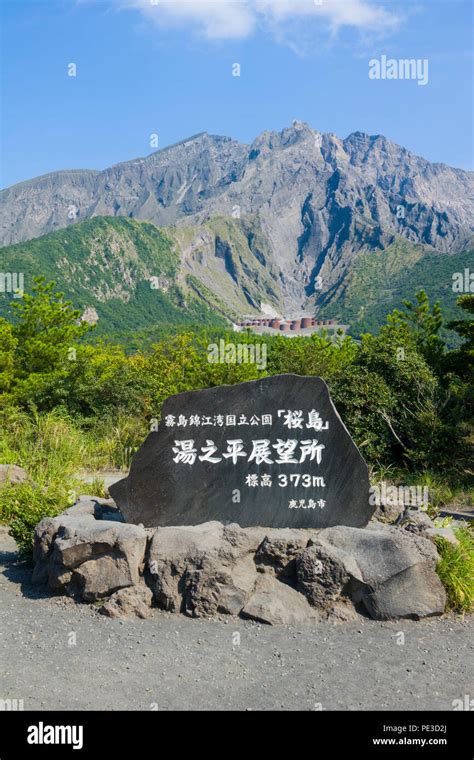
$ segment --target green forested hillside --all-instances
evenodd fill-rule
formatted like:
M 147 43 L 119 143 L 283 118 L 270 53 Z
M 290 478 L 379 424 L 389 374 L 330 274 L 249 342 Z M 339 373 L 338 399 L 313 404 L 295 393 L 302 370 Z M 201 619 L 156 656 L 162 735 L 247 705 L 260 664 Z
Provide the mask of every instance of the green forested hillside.
M 341 323 L 350 325 L 350 333 L 356 336 L 364 332 L 377 332 L 389 313 L 395 308 L 400 308 L 404 299 L 412 300 L 415 293 L 421 289 L 425 290 L 432 302 L 439 300 L 447 320 L 461 318 L 463 314 L 455 302 L 460 293 L 453 291 L 453 274 L 474 265 L 474 250 L 453 254 L 430 252 L 421 245 L 416 245 L 400 239 L 384 250 L 367 251 L 358 255 L 347 275 L 336 299 L 318 312 L 323 318 L 337 318 Z
M 97 217 L 30 241 L 2 248 L 0 252 L 1 268 L 3 272 L 23 272 L 25 292 L 31 291 L 34 276 L 42 276 L 48 281 L 55 281 L 58 287 L 81 311 L 89 307 L 95 309 L 99 318 L 95 335 L 106 335 L 166 325 L 222 324 L 224 320 L 206 305 L 186 284 L 180 273 L 180 256 L 175 242 L 170 235 L 151 224 L 121 217 L 113 218 Z M 0 299 L 0 316 L 8 312 L 10 297 Z

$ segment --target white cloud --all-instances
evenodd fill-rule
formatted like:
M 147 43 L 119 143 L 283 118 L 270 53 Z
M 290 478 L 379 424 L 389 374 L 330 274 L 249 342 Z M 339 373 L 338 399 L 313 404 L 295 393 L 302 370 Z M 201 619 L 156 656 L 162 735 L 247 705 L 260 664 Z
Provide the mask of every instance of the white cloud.
M 390 28 L 399 25 L 399 19 L 394 13 L 389 11 L 379 2 L 372 2 L 368 0 L 324 0 L 320 3 L 310 0 L 255 0 L 253 4 L 258 12 L 263 13 L 266 17 L 281 22 L 297 18 L 320 19 L 327 21 L 334 30 L 344 26 L 348 26 L 370 30 Z
M 365 31 L 385 32 L 397 27 L 400 22 L 400 17 L 379 0 L 112 0 L 118 6 L 139 9 L 150 20 L 160 26 L 186 27 L 209 39 L 234 39 L 250 37 L 259 28 L 269 29 L 277 33 L 284 30 L 285 24 L 295 22 L 309 23 L 314 22 L 324 25 L 333 33 L 338 31 L 342 27 L 350 27 Z
M 256 16 L 252 8 L 252 4 L 244 0 L 160 0 L 155 4 L 150 0 L 125 0 L 127 4 L 138 7 L 150 18 L 158 24 L 164 25 L 187 27 L 191 26 L 208 38 L 213 39 L 245 38 L 253 33 L 256 22 Z

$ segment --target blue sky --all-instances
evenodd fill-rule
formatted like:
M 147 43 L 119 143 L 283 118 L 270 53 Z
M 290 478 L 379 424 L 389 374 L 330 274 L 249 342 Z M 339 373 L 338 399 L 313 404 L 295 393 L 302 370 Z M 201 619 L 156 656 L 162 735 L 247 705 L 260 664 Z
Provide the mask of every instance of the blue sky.
M 118 162 L 151 153 L 150 134 L 158 134 L 160 148 L 203 130 L 250 142 L 264 129 L 279 130 L 296 119 L 343 137 L 356 130 L 386 136 L 428 159 L 472 170 L 472 5 L 469 0 L 390 2 L 376 0 L 309 0 L 3 0 L 2 111 L 2 187 L 61 168 L 102 168 Z M 406 58 L 429 59 L 429 81 L 425 87 L 412 80 L 371 80 L 368 75 L 370 60 L 384 55 L 397 59 Z M 67 76 L 69 63 L 76 63 L 76 77 Z M 233 63 L 240 63 L 241 77 L 232 76 Z

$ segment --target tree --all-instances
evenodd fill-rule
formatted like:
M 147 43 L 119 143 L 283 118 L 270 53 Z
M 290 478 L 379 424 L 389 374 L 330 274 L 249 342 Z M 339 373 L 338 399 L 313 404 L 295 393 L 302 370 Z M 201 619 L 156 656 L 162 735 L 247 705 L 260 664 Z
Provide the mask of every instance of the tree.
M 453 364 L 459 373 L 472 379 L 472 374 L 474 367 L 474 319 L 467 318 L 462 320 L 455 320 L 448 323 L 447 327 L 457 332 L 460 337 L 465 340 L 458 350 L 451 352 L 451 357 L 454 361 Z M 470 294 L 459 296 L 456 304 L 470 315 L 474 314 L 474 295 Z
M 464 341 L 459 348 L 447 353 L 444 359 L 443 366 L 445 381 L 449 394 L 443 413 L 446 423 L 451 429 L 451 438 L 457 437 L 460 442 L 460 454 L 458 458 L 458 466 L 467 474 L 472 475 L 472 465 L 473 457 L 472 436 L 474 412 L 474 319 L 469 318 L 451 321 L 446 327 L 455 331 Z M 468 294 L 460 296 L 457 300 L 457 304 L 471 316 L 474 312 L 474 295 Z
M 75 348 L 82 337 L 92 329 L 91 325 L 80 320 L 81 311 L 73 309 L 71 302 L 64 300 L 63 294 L 55 291 L 55 282 L 45 283 L 44 277 L 36 277 L 31 294 L 24 293 L 21 300 L 11 304 L 17 318 L 13 326 L 13 334 L 17 342 L 17 350 L 16 371 L 19 377 L 26 377 L 33 373 L 50 373 L 63 365 L 70 355 L 70 350 Z
M 421 352 L 430 366 L 434 368 L 439 366 L 446 347 L 439 333 L 443 323 L 442 311 L 439 302 L 435 302 L 431 309 L 426 291 L 422 289 L 415 294 L 416 304 L 404 299 L 403 304 L 407 311 L 395 310 L 389 317 L 389 323 L 394 324 L 398 322 L 405 323 L 410 326 L 411 332 L 415 338 Z
M 14 320 L 11 329 L 15 345 L 14 375 L 11 385 L 12 397 L 21 404 L 26 405 L 32 403 L 41 408 L 51 408 L 62 401 L 60 391 L 64 377 L 68 375 L 80 349 L 80 342 L 83 336 L 91 330 L 92 326 L 80 319 L 80 311 L 73 308 L 71 302 L 64 299 L 63 294 L 55 291 L 55 282 L 46 283 L 42 276 L 34 279 L 32 294 L 24 293 L 21 300 L 13 303 Z M 54 389 L 53 397 L 49 398 L 52 389 Z
M 383 379 L 395 404 L 391 409 L 381 405 L 378 411 L 390 434 L 391 440 L 390 459 L 412 467 L 426 466 L 435 459 L 437 447 L 442 439 L 442 424 L 439 416 L 438 399 L 439 382 L 437 378 L 422 352 L 418 331 L 408 320 L 400 319 L 395 311 L 377 336 L 366 334 L 362 336 L 359 355 L 356 363 L 367 370 L 374 383 L 377 378 Z

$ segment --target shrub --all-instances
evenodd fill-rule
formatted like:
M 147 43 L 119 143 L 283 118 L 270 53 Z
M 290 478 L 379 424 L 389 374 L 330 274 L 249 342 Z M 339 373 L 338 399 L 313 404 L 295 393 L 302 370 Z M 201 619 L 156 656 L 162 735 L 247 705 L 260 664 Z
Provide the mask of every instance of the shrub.
M 437 566 L 437 572 L 446 590 L 448 599 L 447 608 L 460 612 L 468 612 L 472 610 L 474 602 L 474 543 L 471 528 L 457 528 L 454 532 L 459 542 L 456 546 L 441 537 L 435 538 L 440 556 L 440 560 Z
M 20 484 L 11 484 L 0 489 L 0 520 L 8 524 L 10 534 L 15 540 L 19 548 L 21 556 L 28 560 L 31 556 L 33 545 L 34 530 L 37 523 L 45 517 L 54 517 L 73 503 L 72 494 L 68 494 L 64 488 L 56 485 L 45 488 L 31 482 L 25 482 Z
M 372 385 L 383 380 L 388 390 L 392 402 L 390 406 L 383 405 L 379 407 L 380 418 L 384 421 L 391 444 L 388 453 L 388 461 L 397 462 L 409 469 L 425 468 L 437 459 L 439 443 L 444 441 L 444 430 L 437 404 L 438 381 L 420 352 L 419 347 L 407 324 L 389 319 L 388 325 L 382 328 L 378 336 L 366 334 L 362 338 L 359 355 L 356 362 L 369 373 L 369 399 Z
M 393 443 L 393 437 L 384 417 L 391 418 L 397 401 L 384 379 L 375 373 L 370 373 L 364 367 L 354 366 L 349 366 L 334 375 L 329 382 L 329 386 L 334 403 L 364 457 L 369 463 L 380 466 L 391 461 L 391 447 Z

